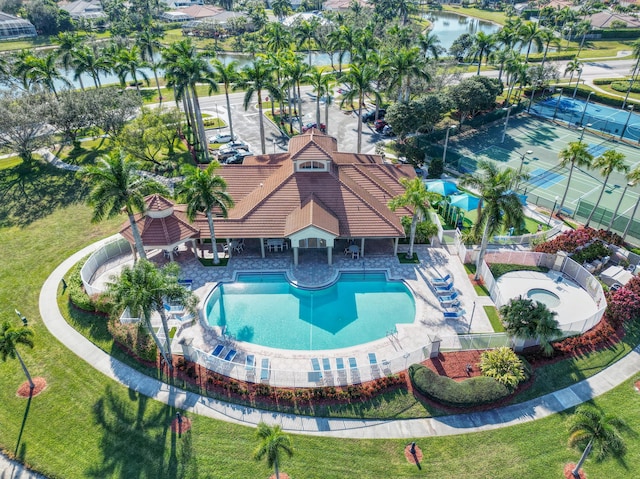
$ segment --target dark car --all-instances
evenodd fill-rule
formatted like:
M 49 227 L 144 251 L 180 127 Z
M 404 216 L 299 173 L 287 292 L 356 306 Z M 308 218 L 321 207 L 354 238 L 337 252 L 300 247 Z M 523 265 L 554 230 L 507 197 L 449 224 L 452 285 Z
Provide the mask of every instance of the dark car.
M 318 127 L 317 123 L 313 122 L 307 124 L 302 127 L 302 133 L 304 133 L 313 128 L 318 129 Z M 322 123 L 321 122 L 319 129 L 322 133 L 326 131 L 326 125 Z
M 235 155 L 229 158 L 225 161 L 225 164 L 229 165 L 234 164 L 242 164 L 244 160 L 247 156 L 253 156 L 253 153 L 248 151 L 238 151 Z
M 222 163 L 239 153 L 239 151 L 235 149 L 231 148 L 224 148 L 226 149 L 221 149 L 217 151 L 216 156 L 217 160 Z
M 371 109 L 373 110 L 369 110 L 362 115 L 362 120 L 366 122 L 370 122 L 374 120 L 376 117 L 376 113 L 375 109 Z M 382 108 L 378 109 L 378 119 L 384 119 L 384 118 L 386 114 L 386 110 Z

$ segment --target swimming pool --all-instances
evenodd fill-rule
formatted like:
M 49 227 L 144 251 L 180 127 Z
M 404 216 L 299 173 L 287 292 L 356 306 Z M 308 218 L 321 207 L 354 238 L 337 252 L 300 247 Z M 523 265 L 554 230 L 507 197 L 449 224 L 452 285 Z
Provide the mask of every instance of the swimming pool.
M 221 284 L 213 290 L 206 302 L 204 310 L 209 326 L 225 327 L 225 334 L 234 336 L 238 340 L 280 349 L 305 350 L 319 350 L 349 347 L 383 338 L 399 323 L 413 323 L 415 316 L 415 302 L 412 294 L 406 285 L 399 281 L 387 281 L 385 273 L 341 273 L 337 282 L 326 288 L 313 290 L 298 288 L 287 281 L 284 274 L 277 273 L 261 274 L 247 273 L 239 274 L 235 282 Z
M 527 297 L 540 303 L 545 304 L 549 308 L 555 308 L 560 304 L 560 300 L 559 296 L 552 292 L 548 290 L 541 288 L 532 288 L 527 293 Z

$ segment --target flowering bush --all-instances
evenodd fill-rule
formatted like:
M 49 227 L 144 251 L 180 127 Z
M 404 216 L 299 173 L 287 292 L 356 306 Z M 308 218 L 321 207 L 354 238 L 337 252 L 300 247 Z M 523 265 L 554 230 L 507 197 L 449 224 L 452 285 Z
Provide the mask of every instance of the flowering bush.
M 536 246 L 534 251 L 539 252 L 555 254 L 559 251 L 564 251 L 568 253 L 572 253 L 578 248 L 586 244 L 595 239 L 600 239 L 608 243 L 620 246 L 623 244 L 622 238 L 617 234 L 603 230 L 597 230 L 588 227 L 575 230 L 566 231 L 555 238 L 551 240 Z
M 502 384 L 514 391 L 518 384 L 526 379 L 525 369 L 523 364 L 513 350 L 507 347 L 501 347 L 493 350 L 484 351 L 481 356 L 480 368 L 484 376 L 492 377 Z
M 618 326 L 623 322 L 640 316 L 640 295 L 636 292 L 626 287 L 623 287 L 616 291 L 613 291 L 608 294 L 607 301 L 607 314 L 613 326 Z

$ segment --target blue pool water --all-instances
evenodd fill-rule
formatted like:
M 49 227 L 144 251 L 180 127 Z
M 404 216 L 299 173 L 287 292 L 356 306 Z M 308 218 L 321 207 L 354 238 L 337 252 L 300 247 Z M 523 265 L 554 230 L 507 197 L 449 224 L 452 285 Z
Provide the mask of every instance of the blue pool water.
M 220 284 L 210 295 L 205 306 L 205 314 L 210 325 L 224 327 L 226 334 L 232 335 L 239 340 L 274 348 L 300 350 L 317 350 L 349 347 L 382 338 L 399 323 L 413 323 L 415 315 L 415 304 L 413 296 L 405 284 L 397 281 L 387 281 L 384 273 L 342 273 L 336 283 L 329 287 L 318 290 L 300 289 L 290 284 L 283 274 L 239 274 L 236 282 Z

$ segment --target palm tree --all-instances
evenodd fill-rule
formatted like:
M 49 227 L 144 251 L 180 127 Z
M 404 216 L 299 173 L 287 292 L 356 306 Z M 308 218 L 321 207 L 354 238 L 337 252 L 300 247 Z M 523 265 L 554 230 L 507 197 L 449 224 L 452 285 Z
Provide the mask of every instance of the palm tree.
M 0 324 L 0 357 L 4 363 L 9 358 L 13 359 L 17 358 L 26 376 L 29 383 L 30 390 L 34 390 L 35 386 L 29 373 L 27 368 L 18 351 L 17 345 L 20 344 L 33 348 L 34 344 L 33 339 L 33 330 L 25 325 L 19 328 L 14 328 L 7 319 Z
M 630 171 L 627 175 L 627 180 L 631 186 L 635 186 L 640 180 L 640 167 L 636 167 L 634 170 Z M 640 206 L 640 195 L 635 204 L 624 231 L 622 237 L 623 241 L 625 239 L 631 224 L 639 206 Z
M 322 70 L 318 67 L 314 67 L 309 74 L 309 82 L 316 96 L 316 121 L 317 125 L 321 125 L 320 116 L 320 100 L 324 95 L 328 95 L 331 75 L 327 74 L 323 74 Z
M 626 106 L 627 101 L 635 80 L 636 74 L 640 65 L 640 39 L 634 41 L 631 45 L 633 49 L 633 55 L 636 59 L 631 75 L 631 78 L 629 82 L 629 86 L 626 93 L 621 109 L 624 110 Z
M 308 81 L 308 73 L 310 69 L 309 65 L 303 63 L 299 55 L 295 55 L 291 61 L 285 66 L 285 74 L 288 78 L 294 94 L 294 102 L 297 103 L 297 114 L 299 118 L 303 118 L 302 106 L 301 83 Z
M 284 50 L 288 50 L 292 40 L 290 31 L 285 28 L 281 23 L 275 22 L 270 22 L 264 27 L 265 46 L 268 51 L 276 53 Z
M 271 0 L 271 6 L 273 13 L 277 17 L 280 22 L 292 11 L 291 0 Z
M 483 57 L 486 56 L 487 60 L 490 53 L 496 42 L 496 40 L 493 35 L 482 32 L 477 32 L 474 38 L 474 42 L 475 56 L 478 60 L 477 75 L 480 75 L 480 71 Z
M 158 91 L 159 101 L 161 105 L 163 98 L 157 72 L 158 66 L 154 56 L 156 52 L 160 51 L 162 45 L 160 41 L 162 38 L 163 34 L 152 28 L 147 27 L 137 34 L 136 41 L 139 48 L 141 59 L 149 65 L 153 72 Z
M 302 48 L 306 43 L 308 54 L 308 65 L 311 66 L 311 48 L 313 44 L 317 44 L 316 36 L 319 25 L 319 20 L 314 17 L 311 21 L 303 20 L 298 23 L 294 28 L 293 36 L 297 43 L 298 48 Z
M 254 458 L 259 461 L 266 457 L 267 464 L 269 468 L 273 467 L 275 472 L 276 479 L 279 479 L 279 466 L 283 453 L 290 457 L 293 455 L 293 449 L 290 437 L 284 433 L 278 424 L 272 427 L 261 421 L 257 426 L 256 436 L 259 441 L 258 445 L 254 452 Z
M 80 79 L 82 74 L 87 73 L 92 77 L 95 87 L 99 88 L 101 84 L 99 76 L 101 72 L 107 70 L 107 62 L 105 57 L 95 50 L 97 49 L 90 46 L 82 46 L 79 48 L 72 51 L 72 59 L 71 64 L 74 70 L 74 79 Z
M 610 455 L 621 456 L 626 452 L 626 446 L 619 431 L 626 426 L 623 420 L 612 415 L 605 414 L 593 405 L 584 404 L 576 408 L 575 412 L 568 420 L 568 427 L 570 435 L 568 443 L 572 447 L 577 446 L 584 447 L 582 455 L 572 473 L 576 479 L 580 479 L 579 471 L 590 452 L 594 450 L 596 454 L 596 460 L 601 461 Z
M 127 48 L 121 48 L 114 58 L 114 70 L 119 78 L 122 85 L 125 86 L 127 76 L 130 75 L 134 82 L 138 93 L 140 93 L 140 89 L 138 79 L 138 74 L 148 83 L 148 78 L 145 72 L 142 68 L 147 67 L 146 63 L 141 61 L 141 53 L 140 49 L 136 44 Z
M 617 171 L 622 173 L 626 173 L 629 171 L 629 167 L 624 163 L 625 157 L 623 153 L 612 150 L 608 150 L 593 161 L 592 167 L 595 169 L 599 168 L 601 176 L 605 178 L 598 198 L 586 222 L 585 227 L 588 227 L 595 211 L 597 208 L 607 185 L 608 180 L 612 172 Z
M 546 28 L 542 28 L 539 36 L 541 41 L 544 45 L 544 50 L 543 57 L 541 63 L 541 67 L 544 68 L 546 61 L 549 48 L 551 44 L 559 48 L 560 46 L 560 41 L 555 35 L 553 30 Z
M 581 72 L 582 70 L 583 64 L 579 60 L 575 59 L 568 62 L 565 68 L 563 77 L 570 73 L 570 76 L 569 85 L 570 87 L 574 74 L 577 72 Z
M 379 96 L 378 92 L 373 89 L 372 83 L 378 76 L 378 72 L 368 64 L 361 66 L 353 64 L 345 76 L 344 81 L 350 89 L 345 93 L 341 102 L 341 107 L 345 104 L 353 104 L 353 101 L 357 99 L 358 103 L 358 116 L 357 139 L 357 153 L 361 153 L 362 131 L 362 110 L 365 104 L 365 95 L 372 94 L 376 97 L 376 101 Z
M 242 71 L 242 77 L 238 85 L 246 89 L 244 100 L 244 107 L 246 111 L 254 96 L 257 95 L 261 144 L 261 150 L 262 154 L 266 154 L 266 150 L 263 115 L 263 91 L 267 90 L 271 92 L 275 90 L 273 82 L 273 67 L 263 60 L 257 60 L 251 65 L 246 66 Z
M 399 208 L 407 207 L 413 211 L 412 220 L 410 230 L 410 240 L 409 251 L 406 258 L 413 258 L 413 251 L 416 231 L 418 223 L 422 221 L 430 221 L 430 217 L 431 205 L 430 200 L 434 199 L 433 194 L 427 191 L 424 183 L 421 178 L 416 177 L 410 180 L 406 178 L 401 178 L 400 181 L 405 189 L 405 192 L 391 199 L 388 204 L 391 211 L 395 211 Z
M 505 64 L 512 64 L 519 55 L 519 54 L 512 49 L 508 48 L 502 48 L 495 51 L 490 54 L 490 59 L 494 65 L 497 64 L 499 65 L 499 74 L 498 79 L 502 80 L 503 71 L 504 71 Z
M 117 151 L 112 153 L 108 157 L 99 159 L 96 166 L 87 166 L 80 174 L 91 184 L 92 189 L 88 197 L 88 203 L 94 208 L 92 222 L 97 222 L 105 218 L 115 217 L 123 211 L 125 211 L 130 222 L 137 252 L 141 258 L 146 259 L 146 255 L 140 234 L 134 216 L 136 211 L 144 212 L 145 206 L 144 197 L 149 194 L 166 192 L 165 188 L 155 181 L 143 177 L 135 170 L 136 164 L 126 159 L 124 155 Z
M 222 177 L 215 174 L 215 170 L 219 167 L 219 163 L 213 162 L 204 170 L 190 166 L 186 172 L 184 181 L 178 186 L 178 195 L 183 198 L 187 205 L 187 218 L 191 221 L 195 220 L 198 212 L 204 212 L 207 217 L 212 244 L 214 264 L 219 264 L 219 258 L 216 246 L 216 240 L 213 219 L 213 209 L 219 209 L 223 218 L 228 217 L 228 209 L 233 206 L 233 200 L 226 191 L 226 181 Z
M 557 313 L 549 310 L 545 304 L 526 298 L 511 299 L 509 303 L 500 308 L 500 314 L 507 332 L 514 337 L 526 340 L 530 339 L 534 339 L 538 341 L 545 355 L 551 355 L 553 351 L 550 341 L 560 336 L 562 332 L 558 326 L 558 322 L 554 317 Z
M 420 50 L 424 53 L 425 59 L 429 59 L 429 54 L 431 54 L 435 60 L 438 60 L 441 47 L 438 45 L 440 42 L 438 36 L 428 31 L 418 37 L 418 43 Z
M 571 142 L 564 149 L 560 151 L 559 156 L 560 166 L 565 168 L 570 164 L 569 174 L 564 194 L 557 210 L 559 215 L 561 213 L 565 202 L 570 185 L 574 168 L 576 166 L 580 168 L 585 167 L 590 168 L 594 157 L 588 152 L 587 145 L 581 142 Z
M 418 48 L 402 48 L 398 50 L 392 50 L 388 57 L 389 72 L 391 76 L 390 86 L 398 86 L 399 90 L 398 101 L 408 102 L 410 98 L 410 88 L 412 79 L 425 79 L 428 83 L 431 79 L 429 72 L 425 68 L 425 64 Z
M 124 266 L 119 276 L 112 277 L 112 282 L 107 283 L 107 293 L 112 300 L 116 309 L 122 311 L 128 308 L 130 313 L 135 317 L 141 317 L 157 345 L 169 368 L 173 370 L 170 336 L 164 304 L 168 302 L 175 304 L 183 305 L 191 314 L 195 314 L 195 307 L 197 299 L 193 293 L 179 284 L 178 280 L 180 269 L 178 263 L 172 262 L 160 269 L 146 259 L 142 259 L 131 266 Z M 152 311 L 157 311 L 161 319 L 165 340 L 164 344 L 157 336 L 151 323 L 151 315 Z
M 483 160 L 478 162 L 477 172 L 473 174 L 466 174 L 461 177 L 459 184 L 464 187 L 470 187 L 477 191 L 481 200 L 477 222 L 473 225 L 473 233 L 477 237 L 482 233 L 481 245 L 476 264 L 475 280 L 479 280 L 480 270 L 487 248 L 489 237 L 497 234 L 507 225 L 519 227 L 523 224 L 524 220 L 523 206 L 518 196 L 512 189 L 513 185 L 527 178 L 527 174 L 508 168 L 501 170 L 493 163 Z
M 16 61 L 15 66 L 15 74 L 22 79 L 25 88 L 34 85 L 41 85 L 54 94 L 57 100 L 58 96 L 55 86 L 55 81 L 60 81 L 68 85 L 69 83 L 59 71 L 57 63 L 58 57 L 56 52 L 50 52 L 43 57 L 23 52 Z
M 84 40 L 82 36 L 75 32 L 61 32 L 54 41 L 60 46 L 58 47 L 60 60 L 64 69 L 68 72 L 72 65 L 73 55 L 73 51 L 81 47 Z
M 525 63 L 528 63 L 528 60 L 530 53 L 532 45 L 534 42 L 539 52 L 542 48 L 542 30 L 538 23 L 527 21 L 522 24 L 518 30 L 519 36 L 523 45 L 527 44 L 527 50 L 525 58 Z
M 229 128 L 231 136 L 234 137 L 230 100 L 229 93 L 234 86 L 236 82 L 240 79 L 240 75 L 238 71 L 238 67 L 239 63 L 236 61 L 232 61 L 227 64 L 226 65 L 216 58 L 213 62 L 213 70 L 215 81 L 223 85 L 225 94 L 227 108 Z

